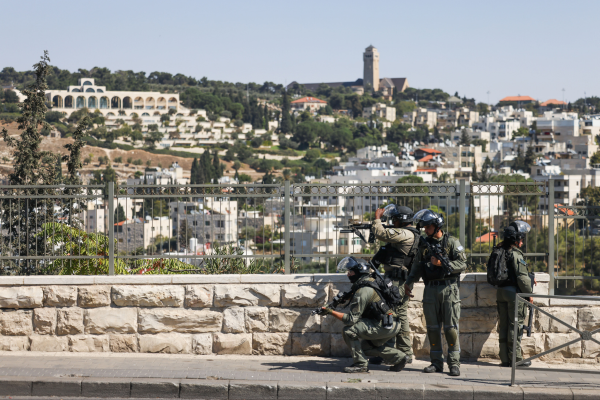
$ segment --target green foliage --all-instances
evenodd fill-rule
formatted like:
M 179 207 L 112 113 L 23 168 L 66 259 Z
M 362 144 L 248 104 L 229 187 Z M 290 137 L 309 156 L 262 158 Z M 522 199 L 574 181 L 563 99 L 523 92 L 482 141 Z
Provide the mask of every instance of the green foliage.
M 600 151 L 599 151 L 597 152 L 596 152 L 591 156 L 590 161 L 591 164 L 600 164 Z
M 422 177 L 415 175 L 407 175 L 402 177 L 397 180 L 397 183 L 422 183 L 424 182 Z

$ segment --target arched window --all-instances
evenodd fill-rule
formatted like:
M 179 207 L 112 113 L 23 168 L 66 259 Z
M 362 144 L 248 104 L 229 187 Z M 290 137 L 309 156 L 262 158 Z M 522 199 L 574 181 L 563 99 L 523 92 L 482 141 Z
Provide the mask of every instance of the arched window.
M 92 88 L 88 88 L 84 91 L 87 92 L 94 92 L 96 91 Z
M 88 98 L 88 108 L 91 109 L 95 109 L 98 107 L 97 102 L 97 98 L 94 96 L 92 96 Z
M 153 115 L 155 116 L 159 116 L 162 114 L 158 111 L 155 111 Z
M 105 115 L 108 117 L 109 116 L 115 116 L 115 114 L 111 112 L 109 112 Z
M 123 103 L 122 108 L 127 109 L 131 109 L 132 107 L 132 101 L 131 97 L 128 96 L 123 98 Z
M 111 99 L 111 108 L 113 109 L 117 109 L 121 108 L 122 104 L 121 99 L 118 97 L 116 96 Z
M 102 89 L 97 89 L 96 92 L 99 93 L 104 93 Z
M 168 103 L 169 109 L 177 109 L 177 99 L 173 97 L 169 99 Z
M 59 108 L 63 108 L 63 100 L 61 96 L 57 95 L 55 96 L 54 96 L 52 101 L 53 105 L 53 107 Z
M 134 100 L 134 109 L 143 109 L 144 105 L 144 103 L 143 98 L 139 97 L 136 97 Z
M 155 107 L 155 101 L 153 97 L 148 97 L 145 102 L 145 109 L 150 110 L 154 109 Z
M 91 85 L 93 84 L 89 81 L 86 81 L 82 84 L 85 85 Z
M 64 104 L 65 108 L 73 108 L 73 96 L 69 96 L 71 95 L 65 97 Z
M 102 109 L 108 109 L 108 101 L 109 103 L 108 97 L 105 96 L 100 98 L 100 103 L 99 108 Z
M 75 88 L 71 91 L 74 92 L 80 92 L 80 90 L 76 88 Z
M 86 102 L 84 97 L 82 96 L 78 96 L 76 100 L 76 108 L 84 108 L 86 106 Z
M 142 117 L 145 116 L 150 116 L 150 114 L 146 112 L 144 112 L 143 114 L 142 112 Z
M 162 110 L 166 109 L 167 103 L 166 99 L 163 97 L 159 97 L 157 101 L 157 109 Z

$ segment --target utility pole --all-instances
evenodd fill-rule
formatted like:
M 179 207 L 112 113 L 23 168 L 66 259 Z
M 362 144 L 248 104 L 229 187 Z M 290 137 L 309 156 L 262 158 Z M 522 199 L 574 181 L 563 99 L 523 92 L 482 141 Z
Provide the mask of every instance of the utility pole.
M 562 98 L 563 104 L 563 111 L 565 107 L 565 90 L 564 88 L 562 89 L 563 95 L 563 100 Z

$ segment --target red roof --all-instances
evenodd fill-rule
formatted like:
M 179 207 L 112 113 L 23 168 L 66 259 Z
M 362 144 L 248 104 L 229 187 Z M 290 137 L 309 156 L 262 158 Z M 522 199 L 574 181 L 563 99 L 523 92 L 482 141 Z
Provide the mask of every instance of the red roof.
M 440 154 L 443 152 L 434 149 L 426 148 L 419 148 L 421 149 L 416 149 L 430 154 Z
M 310 103 L 319 103 L 326 104 L 327 102 L 317 98 L 311 97 L 305 97 L 291 102 L 291 104 Z
M 418 160 L 418 162 L 425 162 L 429 161 L 433 159 L 433 156 L 432 155 L 428 155 Z
M 504 102 L 523 101 L 535 101 L 535 99 L 534 99 L 529 96 L 509 96 L 500 100 L 500 102 Z
M 488 233 L 483 235 L 477 238 L 476 237 L 476 242 L 484 243 L 488 243 L 493 242 L 494 238 L 496 238 L 498 237 L 498 233 L 496 232 L 490 232 Z
M 567 207 L 561 204 L 555 204 L 554 206 L 560 214 L 570 216 L 574 216 L 576 215 L 574 211 L 571 209 L 565 208 Z
M 438 171 L 436 169 L 426 168 L 418 168 L 417 167 L 416 172 L 427 172 L 434 173 Z
M 563 101 L 560 101 L 555 99 L 551 99 L 544 102 L 539 105 L 542 106 L 547 106 L 552 104 L 555 105 L 566 105 L 568 104 Z

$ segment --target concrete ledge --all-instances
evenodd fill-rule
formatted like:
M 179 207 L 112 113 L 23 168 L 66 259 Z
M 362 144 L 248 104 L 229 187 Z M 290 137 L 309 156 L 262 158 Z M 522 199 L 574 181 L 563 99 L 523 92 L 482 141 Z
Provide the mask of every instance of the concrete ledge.
M 266 400 L 270 399 L 277 400 L 277 381 L 252 381 L 232 380 L 229 384 L 229 400 Z
M 229 381 L 225 380 L 213 380 L 191 379 L 187 379 L 185 380 L 181 380 L 179 397 L 183 399 L 193 399 L 206 400 L 213 399 L 217 400 L 229 398 Z
M 175 379 L 173 380 L 169 380 L 146 378 L 135 378 L 131 380 L 131 398 L 154 398 L 158 397 L 167 398 L 179 398 L 179 388 L 180 380 Z
M 278 388 L 277 399 L 295 400 L 304 400 L 308 399 L 313 400 L 327 400 L 327 385 L 323 382 L 288 382 L 282 381 L 278 383 Z
M 31 378 L 27 377 L 9 376 L 2 376 L 0 379 L 0 396 L 27 396 L 31 395 L 32 387 L 32 383 Z
M 82 380 L 81 395 L 85 397 L 97 397 L 101 398 L 122 397 L 129 397 L 131 392 L 131 378 L 95 378 L 87 377 Z
M 273 274 L 241 274 L 240 277 L 240 283 L 307 283 L 313 283 L 313 274 L 293 274 L 289 275 Z
M 473 400 L 474 396 L 474 391 L 473 386 L 444 385 L 425 385 L 424 389 L 423 398 L 425 399 L 448 400 Z
M 524 400 L 573 400 L 573 393 L 570 388 L 562 389 L 564 388 L 539 388 L 523 387 L 524 396 Z
M 62 378 L 32 378 L 32 396 L 58 396 L 62 397 L 75 396 L 80 396 L 81 394 L 82 378 L 73 378 L 66 377 Z
M 522 387 L 498 386 L 473 386 L 473 399 L 476 400 L 523 400 L 524 396 Z
M 582 389 L 571 389 L 573 394 L 573 400 L 588 400 L 597 399 L 599 395 L 598 390 Z
M 420 384 L 416 385 L 395 383 L 381 383 L 375 385 L 378 400 L 412 399 L 423 399 L 424 391 L 424 385 Z
M 327 385 L 327 399 L 348 400 L 360 399 L 361 400 L 377 400 L 377 392 L 374 384 L 352 383 L 343 382 L 337 383 L 329 382 Z M 352 379 L 352 374 L 348 376 Z

